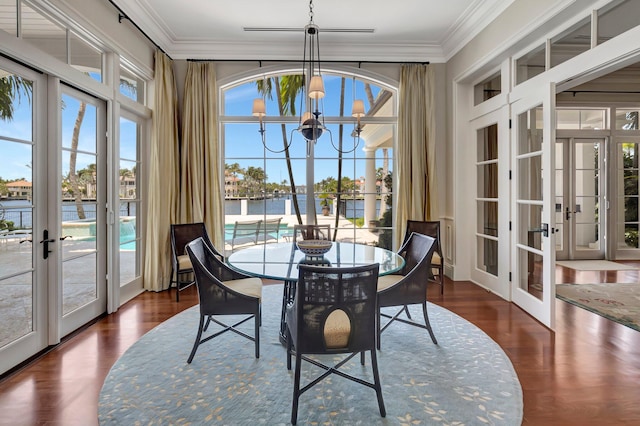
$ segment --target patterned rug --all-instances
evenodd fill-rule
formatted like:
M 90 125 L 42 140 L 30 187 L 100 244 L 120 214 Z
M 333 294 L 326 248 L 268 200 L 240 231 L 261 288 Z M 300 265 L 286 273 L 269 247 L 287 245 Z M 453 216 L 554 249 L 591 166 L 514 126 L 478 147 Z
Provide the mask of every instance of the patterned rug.
M 254 343 L 231 333 L 226 333 L 200 346 L 192 364 L 186 363 L 197 330 L 198 318 L 197 307 L 184 311 L 154 328 L 131 347 L 115 364 L 106 379 L 99 398 L 99 421 L 101 425 L 167 424 L 266 425 L 288 424 L 290 419 L 293 383 L 293 375 L 286 367 L 286 351 L 277 338 L 283 286 L 264 286 L 260 360 L 254 358 Z M 520 425 L 523 415 L 522 390 L 511 363 L 500 347 L 477 327 L 444 308 L 429 303 L 428 311 L 439 345 L 434 345 L 425 330 L 396 323 L 382 334 L 382 349 L 378 352 L 379 366 L 387 417 L 381 419 L 373 390 L 333 375 L 301 396 L 297 424 L 357 425 L 465 424 Z M 358 356 L 346 364 L 350 372 L 371 381 L 370 359 L 367 355 L 367 365 L 362 367 Z M 304 363 L 302 384 L 306 384 L 319 369 Z M 422 318 L 421 309 L 417 306 L 411 309 L 412 317 Z M 252 334 L 253 321 L 245 323 L 247 333 Z
M 611 320 L 617 322 L 633 329 L 640 331 L 640 283 L 605 283 L 603 284 L 560 284 L 556 286 L 556 297 L 567 302 L 588 310 Z

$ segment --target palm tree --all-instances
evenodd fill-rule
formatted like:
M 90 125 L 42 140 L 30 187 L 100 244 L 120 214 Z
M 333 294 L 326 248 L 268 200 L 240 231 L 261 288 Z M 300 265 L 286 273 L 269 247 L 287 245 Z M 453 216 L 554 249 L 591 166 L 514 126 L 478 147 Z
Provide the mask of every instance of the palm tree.
M 14 100 L 18 100 L 19 103 L 23 95 L 26 97 L 28 102 L 31 103 L 32 91 L 32 81 L 23 78 L 15 75 L 6 75 L 0 79 L 0 118 L 4 121 L 9 121 L 13 120 L 14 106 Z
M 251 166 L 247 168 L 245 175 L 245 181 L 251 193 L 255 194 L 259 193 L 259 189 L 266 180 L 267 176 L 265 172 L 262 168 Z
M 79 219 L 85 219 L 86 216 L 82 202 L 82 192 L 80 186 L 80 180 L 76 171 L 77 153 L 80 131 L 86 110 L 86 103 L 81 100 L 78 110 L 72 135 L 70 156 L 69 165 L 69 181 L 74 198 L 75 203 L 78 216 Z
M 272 100 L 272 90 L 275 86 L 276 97 L 280 116 L 290 115 L 295 117 L 295 101 L 296 97 L 302 90 L 304 86 L 304 77 L 301 75 L 288 75 L 281 78 L 275 77 L 256 81 L 258 92 L 267 98 Z M 289 177 L 292 200 L 298 223 L 302 225 L 302 219 L 298 202 L 294 177 L 292 167 L 287 138 L 286 124 L 282 123 L 281 128 L 285 156 Z

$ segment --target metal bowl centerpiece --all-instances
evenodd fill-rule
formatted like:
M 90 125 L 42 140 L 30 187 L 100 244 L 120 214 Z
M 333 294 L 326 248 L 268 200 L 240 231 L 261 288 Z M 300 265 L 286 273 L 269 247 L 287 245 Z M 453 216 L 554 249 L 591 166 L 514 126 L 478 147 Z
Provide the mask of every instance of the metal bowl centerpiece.
M 318 257 L 322 256 L 330 250 L 332 246 L 332 242 L 328 240 L 315 240 L 312 239 L 308 240 L 303 240 L 296 243 L 298 248 L 308 257 Z

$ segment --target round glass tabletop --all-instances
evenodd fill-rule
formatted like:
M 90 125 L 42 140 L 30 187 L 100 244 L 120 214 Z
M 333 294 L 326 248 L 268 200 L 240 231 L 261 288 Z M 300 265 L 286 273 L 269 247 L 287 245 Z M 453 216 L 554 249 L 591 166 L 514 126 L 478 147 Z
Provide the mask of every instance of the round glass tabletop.
M 382 248 L 360 244 L 341 242 L 334 242 L 330 250 L 322 257 L 308 257 L 298 249 L 295 243 L 289 242 L 256 245 L 241 249 L 231 254 L 227 259 L 227 263 L 234 269 L 245 274 L 262 278 L 286 281 L 296 281 L 298 277 L 298 271 L 297 267 L 299 263 L 316 264 L 337 267 L 352 267 L 375 263 L 379 263 L 380 267 L 379 275 L 384 275 L 396 272 L 404 266 L 404 259 L 395 252 Z

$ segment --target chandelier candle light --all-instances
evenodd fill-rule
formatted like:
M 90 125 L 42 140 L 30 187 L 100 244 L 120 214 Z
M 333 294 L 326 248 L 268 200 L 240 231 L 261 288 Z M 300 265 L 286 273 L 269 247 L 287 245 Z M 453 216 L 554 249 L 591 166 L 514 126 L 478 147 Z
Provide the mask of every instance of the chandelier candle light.
M 304 27 L 305 38 L 303 62 L 302 66 L 306 84 L 302 87 L 302 91 L 300 112 L 305 111 L 299 118 L 298 127 L 292 131 L 289 141 L 284 149 L 279 151 L 274 151 L 267 147 L 266 141 L 264 119 L 266 113 L 265 98 L 255 98 L 253 104 L 252 116 L 258 117 L 260 126 L 259 132 L 262 138 L 262 143 L 267 150 L 277 153 L 283 152 L 290 147 L 293 136 L 293 131 L 298 131 L 308 143 L 307 156 L 309 156 L 311 151 L 310 142 L 316 143 L 326 130 L 329 134 L 332 146 L 339 152 L 344 153 L 352 152 L 358 147 L 361 130 L 361 117 L 365 116 L 364 103 L 361 99 L 354 100 L 352 108 L 352 116 L 356 118 L 357 124 L 353 134 L 357 137 L 352 150 L 344 151 L 335 146 L 332 139 L 331 132 L 324 124 L 323 107 L 321 100 L 325 95 L 324 85 L 321 71 L 319 41 L 319 27 L 313 23 L 313 0 L 309 4 L 309 10 L 310 22 Z M 302 109 L 302 103 L 306 99 L 306 107 Z

